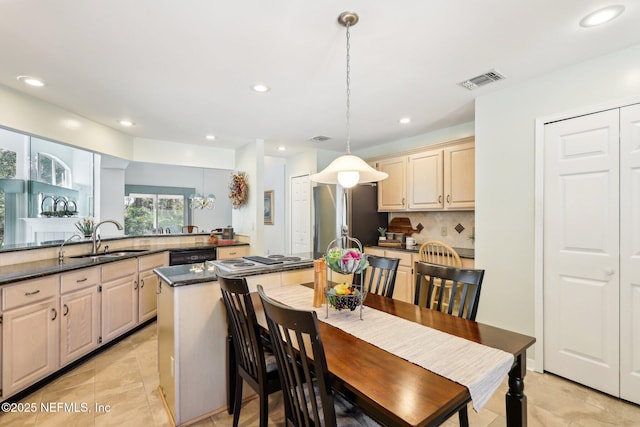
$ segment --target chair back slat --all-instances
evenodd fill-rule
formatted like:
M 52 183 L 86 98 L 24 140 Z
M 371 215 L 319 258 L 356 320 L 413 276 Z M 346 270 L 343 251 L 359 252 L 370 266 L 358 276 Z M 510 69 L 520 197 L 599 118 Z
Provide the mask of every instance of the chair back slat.
M 283 388 L 285 415 L 291 424 L 297 426 L 336 426 L 336 415 L 324 350 L 319 332 L 316 312 L 296 310 L 281 304 L 269 298 L 264 292 L 262 286 L 258 284 L 258 292 L 262 301 L 269 331 L 271 336 Z
M 254 308 L 251 299 L 246 279 L 242 278 L 228 278 L 220 276 L 218 278 L 225 307 L 230 331 L 235 351 L 237 364 L 243 370 L 257 383 L 265 381 L 266 369 L 263 344 L 260 335 Z
M 367 291 L 376 294 L 391 298 L 393 295 L 396 279 L 396 275 L 400 260 L 396 258 L 391 258 L 368 255 L 369 268 L 362 274 L 365 274 L 364 284 Z M 359 275 L 354 275 L 354 283 L 359 283 Z
M 416 262 L 416 282 L 414 303 L 425 307 L 472 320 L 476 318 L 484 271 L 479 269 L 466 269 L 423 262 Z

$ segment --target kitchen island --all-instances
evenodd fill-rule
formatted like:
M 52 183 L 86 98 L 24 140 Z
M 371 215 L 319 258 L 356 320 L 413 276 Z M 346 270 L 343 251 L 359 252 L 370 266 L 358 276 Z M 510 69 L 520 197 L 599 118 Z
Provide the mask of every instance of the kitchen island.
M 212 262 L 199 264 L 170 266 L 153 269 L 160 280 L 158 295 L 158 361 L 161 396 L 175 425 L 179 426 L 227 409 L 227 339 L 228 335 L 226 317 L 217 278 L 217 266 Z M 313 260 L 293 265 L 272 265 L 242 273 L 224 273 L 230 276 L 246 276 L 252 291 L 259 283 L 268 288 L 313 281 Z

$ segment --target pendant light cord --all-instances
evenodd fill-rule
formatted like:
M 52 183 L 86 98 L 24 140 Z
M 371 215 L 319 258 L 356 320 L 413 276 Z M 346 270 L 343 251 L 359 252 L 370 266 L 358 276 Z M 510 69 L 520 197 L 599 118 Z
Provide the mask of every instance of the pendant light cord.
M 350 28 L 351 22 L 347 20 L 346 25 L 346 96 L 346 153 L 351 155 L 350 148 Z

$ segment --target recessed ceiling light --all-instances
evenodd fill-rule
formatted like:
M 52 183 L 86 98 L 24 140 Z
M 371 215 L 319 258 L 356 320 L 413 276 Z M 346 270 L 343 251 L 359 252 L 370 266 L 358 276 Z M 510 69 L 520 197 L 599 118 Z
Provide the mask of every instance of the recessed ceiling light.
M 591 27 L 603 24 L 608 22 L 614 19 L 623 13 L 625 9 L 625 7 L 621 5 L 615 5 L 600 9 L 589 14 L 583 18 L 580 22 L 580 26 L 585 27 Z
M 270 91 L 270 87 L 264 84 L 260 83 L 259 83 L 251 86 L 251 89 L 256 92 L 263 93 Z
M 126 127 L 130 127 L 135 125 L 135 123 L 129 120 L 120 120 L 119 123 L 122 126 Z
M 214 140 L 216 139 L 215 135 L 209 134 L 204 137 L 208 140 Z
M 404 117 L 400 119 L 399 118 L 399 123 L 403 124 L 407 124 L 411 122 L 411 118 L 409 117 Z
M 24 83 L 34 87 L 41 87 L 45 86 L 43 81 L 39 79 L 34 77 L 21 75 L 17 77 L 18 80 L 24 82 Z
M 282 146 L 278 146 L 278 151 L 286 151 L 286 147 L 281 145 Z

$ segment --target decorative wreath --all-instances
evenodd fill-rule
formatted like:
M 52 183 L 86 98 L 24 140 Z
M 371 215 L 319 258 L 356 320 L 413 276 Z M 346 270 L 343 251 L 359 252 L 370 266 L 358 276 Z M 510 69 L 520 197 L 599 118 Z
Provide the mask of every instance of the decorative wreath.
M 231 182 L 229 186 L 230 192 L 229 197 L 232 201 L 233 208 L 239 208 L 247 202 L 248 194 L 248 185 L 246 181 L 246 172 L 240 172 L 236 173 L 231 173 Z

